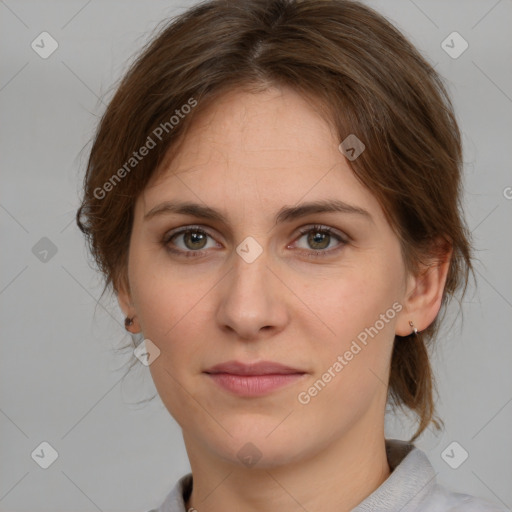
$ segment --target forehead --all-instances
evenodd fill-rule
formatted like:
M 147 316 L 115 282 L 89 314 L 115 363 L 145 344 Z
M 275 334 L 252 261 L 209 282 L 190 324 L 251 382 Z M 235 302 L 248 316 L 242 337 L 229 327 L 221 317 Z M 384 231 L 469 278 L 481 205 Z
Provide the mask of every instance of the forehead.
M 337 135 L 308 99 L 288 87 L 256 93 L 231 91 L 223 95 L 198 114 L 172 158 L 165 161 L 148 185 L 143 195 L 146 211 L 160 201 L 178 198 L 187 198 L 228 209 L 238 201 L 246 205 L 268 206 L 275 210 L 281 205 L 323 199 L 327 196 L 379 209 L 375 199 L 356 178 L 347 161 L 338 148 Z

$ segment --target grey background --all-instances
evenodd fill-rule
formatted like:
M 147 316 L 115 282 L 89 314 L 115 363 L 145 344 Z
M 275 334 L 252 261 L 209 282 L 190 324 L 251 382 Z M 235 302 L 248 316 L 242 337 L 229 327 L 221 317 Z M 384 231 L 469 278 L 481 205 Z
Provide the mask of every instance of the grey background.
M 148 369 L 139 363 L 125 380 L 121 380 L 130 356 L 115 352 L 127 339 L 118 305 L 107 297 L 98 305 L 102 281 L 89 265 L 82 237 L 74 222 L 79 190 L 93 131 L 113 91 L 112 87 L 161 20 L 183 10 L 194 2 L 151 1 L 0 1 L 1 72 L 0 76 L 1 194 L 2 264 L 0 270 L 0 309 L 2 332 L 0 387 L 0 511 L 27 511 L 144 511 L 160 504 L 177 479 L 190 470 L 179 428 L 158 399 L 138 406 L 134 403 L 156 393 Z M 441 436 L 428 431 L 416 444 L 427 452 L 441 482 L 457 491 L 470 493 L 512 507 L 512 343 L 512 274 L 510 270 L 512 203 L 511 147 L 512 81 L 511 0 L 454 1 L 396 0 L 369 2 L 400 28 L 447 80 L 464 136 L 467 216 L 477 247 L 477 290 L 471 288 L 463 304 L 464 323 L 456 319 L 453 307 L 433 358 L 440 396 L 438 411 L 446 424 Z M 447 466 L 440 454 L 454 440 L 468 451 L 469 457 L 457 470 Z M 45 30 L 59 42 L 58 50 L 44 60 L 30 47 L 33 40 Z M 444 51 L 440 43 L 455 30 L 469 42 L 469 48 L 455 60 Z M 45 440 L 58 452 L 58 459 L 47 469 L 40 468 L 30 455 Z M 405 417 L 387 418 L 386 437 L 409 438 L 414 426 Z M 58 250 L 41 261 L 33 247 L 46 236 Z

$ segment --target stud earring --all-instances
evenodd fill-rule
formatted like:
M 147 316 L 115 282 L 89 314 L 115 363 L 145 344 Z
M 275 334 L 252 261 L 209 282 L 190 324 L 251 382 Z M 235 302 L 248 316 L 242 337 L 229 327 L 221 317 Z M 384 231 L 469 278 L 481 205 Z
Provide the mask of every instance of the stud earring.
M 129 330 L 128 328 L 133 325 L 133 318 L 126 317 L 125 320 L 125 329 Z
M 413 322 L 411 321 L 409 321 L 409 324 L 415 336 L 416 335 L 418 334 L 418 329 L 415 327 Z

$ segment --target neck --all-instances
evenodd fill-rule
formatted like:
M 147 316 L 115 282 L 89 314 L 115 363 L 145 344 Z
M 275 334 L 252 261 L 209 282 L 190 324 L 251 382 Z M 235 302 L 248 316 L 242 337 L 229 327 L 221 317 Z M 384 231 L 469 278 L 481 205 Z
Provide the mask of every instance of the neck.
M 373 429 L 363 434 L 357 429 L 330 443 L 312 457 L 300 459 L 285 465 L 271 466 L 265 469 L 248 468 L 221 460 L 205 447 L 200 448 L 184 434 L 184 438 L 191 465 L 193 477 L 193 490 L 186 504 L 186 510 L 195 509 L 199 512 L 223 512 L 227 510 L 243 510 L 249 512 L 268 512 L 276 510 L 283 512 L 294 512 L 299 508 L 329 512 L 349 512 L 374 491 L 390 476 L 390 469 L 386 455 L 383 429 Z

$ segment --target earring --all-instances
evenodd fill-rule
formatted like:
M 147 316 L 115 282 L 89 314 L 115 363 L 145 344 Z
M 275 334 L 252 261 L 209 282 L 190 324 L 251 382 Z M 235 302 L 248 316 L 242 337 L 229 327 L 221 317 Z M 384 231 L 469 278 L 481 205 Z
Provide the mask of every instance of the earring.
M 125 329 L 129 330 L 128 328 L 133 325 L 133 318 L 126 317 L 125 320 Z
M 416 335 L 418 334 L 418 329 L 415 327 L 413 322 L 411 321 L 409 321 L 409 324 L 412 329 L 412 330 L 415 336 Z

